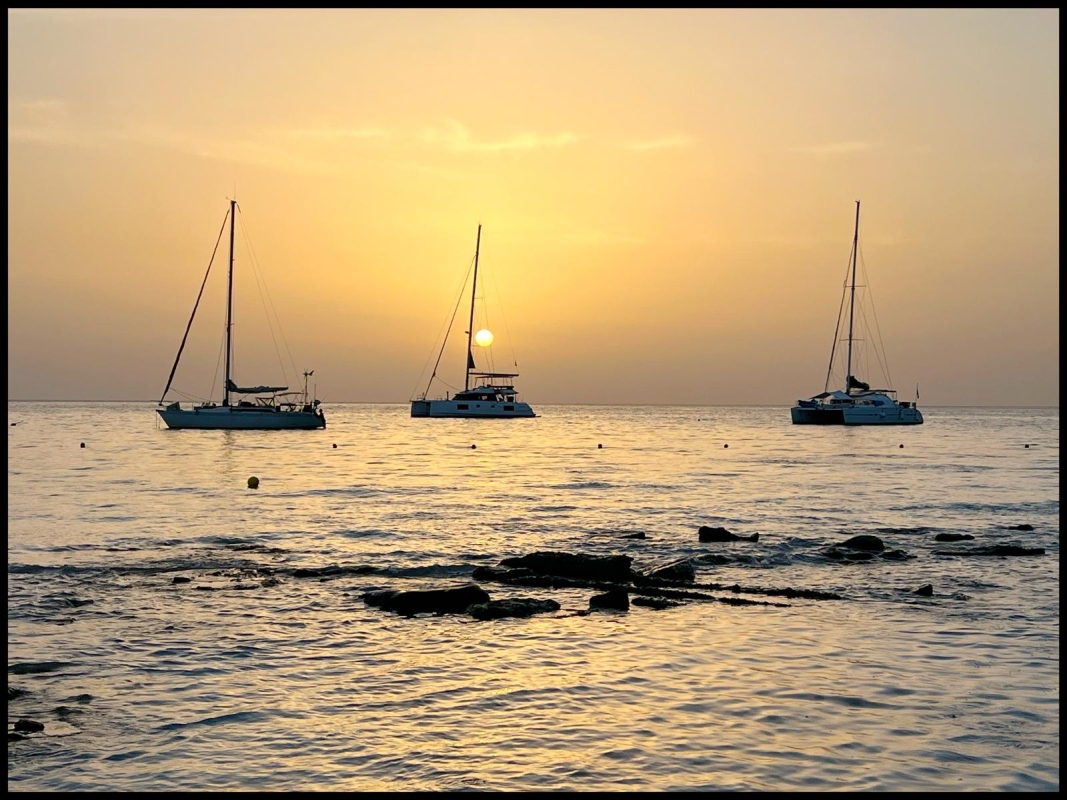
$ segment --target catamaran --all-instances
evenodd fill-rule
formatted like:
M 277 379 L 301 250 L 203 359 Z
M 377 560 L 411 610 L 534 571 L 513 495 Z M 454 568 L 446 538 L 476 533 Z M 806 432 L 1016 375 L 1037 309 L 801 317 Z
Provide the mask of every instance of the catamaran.
M 529 404 L 519 399 L 513 380 L 519 373 L 487 371 L 479 371 L 471 348 L 475 344 L 486 350 L 495 339 L 491 331 L 484 329 L 474 332 L 474 317 L 480 247 L 481 225 L 478 225 L 474 259 L 469 322 L 467 333 L 467 356 L 464 377 L 464 388 L 450 397 L 431 399 L 427 397 L 447 342 L 451 324 L 446 334 L 425 392 L 411 402 L 411 417 L 464 418 L 531 418 L 537 416 Z
M 302 392 L 288 392 L 288 386 L 261 385 L 248 387 L 239 387 L 232 378 L 232 330 L 235 214 L 237 209 L 236 200 L 230 200 L 227 215 L 229 219 L 229 266 L 226 314 L 225 369 L 222 403 L 207 401 L 184 409 L 178 401 L 163 405 L 170 389 L 211 269 L 210 263 L 158 407 L 156 411 L 170 429 L 264 430 L 289 429 L 323 429 L 327 424 L 318 399 L 309 400 L 308 379 L 314 371 L 304 371 L 304 387 Z M 226 224 L 225 216 L 219 234 L 220 241 Z
M 838 317 L 824 391 L 808 399 L 799 399 L 791 409 L 792 423 L 797 424 L 866 425 L 914 425 L 923 423 L 923 416 L 917 407 L 918 391 L 916 386 L 916 402 L 898 401 L 895 390 L 888 388 L 871 388 L 870 384 L 859 379 L 853 372 L 854 321 L 856 304 L 856 264 L 858 253 L 858 235 L 860 202 L 856 200 L 855 230 L 849 265 L 851 284 L 846 281 L 845 290 L 848 294 L 849 302 L 847 349 L 847 362 L 844 389 L 829 390 L 841 323 L 841 312 Z M 883 352 L 880 358 L 884 370 L 888 373 Z

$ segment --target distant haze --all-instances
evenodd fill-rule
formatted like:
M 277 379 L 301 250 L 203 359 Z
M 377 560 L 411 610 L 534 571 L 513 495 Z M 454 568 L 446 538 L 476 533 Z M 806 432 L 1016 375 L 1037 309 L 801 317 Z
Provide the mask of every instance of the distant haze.
M 851 244 L 856 200 L 861 200 L 861 252 L 893 382 L 901 398 L 931 405 L 1059 405 L 1059 10 L 951 9 L 676 9 L 12 10 L 8 12 L 8 311 L 9 399 L 160 399 L 233 192 L 241 206 L 236 266 L 235 373 L 244 383 L 298 382 L 305 368 L 323 401 L 402 402 L 423 391 L 482 229 L 482 266 L 495 368 L 519 372 L 518 388 L 530 403 L 789 404 L 823 389 Z M 191 396 L 220 398 L 227 239 L 224 235 L 173 386 Z M 449 385 L 462 384 L 465 341 L 454 340 L 438 370 Z M 452 335 L 464 338 L 468 309 L 461 302 Z M 265 310 L 276 312 L 282 328 L 267 327 Z

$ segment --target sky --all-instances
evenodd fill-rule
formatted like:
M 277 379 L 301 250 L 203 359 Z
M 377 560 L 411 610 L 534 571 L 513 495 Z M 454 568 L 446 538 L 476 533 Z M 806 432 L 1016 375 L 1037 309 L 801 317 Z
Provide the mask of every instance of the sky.
M 860 200 L 858 272 L 885 355 L 856 362 L 859 377 L 926 405 L 1057 406 L 1059 401 L 1059 11 L 1055 9 L 668 9 L 8 10 L 8 399 L 159 401 L 207 270 L 212 265 L 168 399 L 220 399 L 229 228 L 211 257 L 232 197 L 238 202 L 234 255 L 234 377 L 240 385 L 311 380 L 317 397 L 329 402 L 405 402 L 429 388 L 431 397 L 462 385 L 472 262 L 480 224 L 478 319 L 497 336 L 491 348 L 474 348 L 479 367 L 520 373 L 515 386 L 529 403 L 785 405 L 824 390 Z M 439 352 L 438 382 L 426 385 Z M 441 336 L 458 308 L 444 352 Z

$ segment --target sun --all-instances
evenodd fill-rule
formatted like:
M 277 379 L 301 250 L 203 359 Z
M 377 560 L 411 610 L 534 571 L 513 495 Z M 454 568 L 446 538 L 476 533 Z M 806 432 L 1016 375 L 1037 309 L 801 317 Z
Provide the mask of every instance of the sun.
M 487 347 L 493 343 L 495 336 L 489 329 L 482 329 L 477 331 L 474 337 L 475 342 L 478 346 Z

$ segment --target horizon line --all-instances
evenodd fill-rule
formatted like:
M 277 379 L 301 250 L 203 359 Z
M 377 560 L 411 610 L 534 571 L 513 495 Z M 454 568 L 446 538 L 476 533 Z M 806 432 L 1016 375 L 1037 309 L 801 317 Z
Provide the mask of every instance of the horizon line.
M 773 403 L 647 403 L 637 402 L 614 403 L 596 402 L 539 402 L 538 405 L 553 406 L 596 406 L 607 407 L 620 406 L 696 408 L 707 407 L 724 407 L 781 408 L 790 406 Z M 15 399 L 9 398 L 7 403 L 110 403 L 151 404 L 156 407 L 163 405 L 157 401 L 143 400 L 119 399 Z M 1059 403 L 1050 405 L 982 404 L 961 405 L 957 404 L 923 404 L 929 408 L 1005 408 L 1040 409 L 1059 408 Z M 344 401 L 333 401 L 328 405 L 408 405 L 411 401 L 361 401 L 348 400 Z

